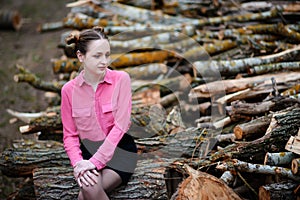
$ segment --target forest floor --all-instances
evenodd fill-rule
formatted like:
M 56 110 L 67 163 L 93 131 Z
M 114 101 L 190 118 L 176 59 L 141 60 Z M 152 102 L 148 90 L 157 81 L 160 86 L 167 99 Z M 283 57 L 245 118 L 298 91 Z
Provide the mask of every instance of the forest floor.
M 31 137 L 22 135 L 18 129 L 20 126 L 25 125 L 24 122 L 18 121 L 14 123 L 10 123 L 11 116 L 7 113 L 6 109 L 10 109 L 22 112 L 35 112 L 44 111 L 47 106 L 44 96 L 44 92 L 36 89 L 26 83 L 14 83 L 13 76 L 17 73 L 16 64 L 20 64 L 33 73 L 38 75 L 42 80 L 51 81 L 54 76 L 51 65 L 50 59 L 59 57 L 64 53 L 57 46 L 60 40 L 61 34 L 67 30 L 60 30 L 43 33 L 36 32 L 38 25 L 47 22 L 53 22 L 60 21 L 66 16 L 70 9 L 66 7 L 66 4 L 73 1 L 68 0 L 64 1 L 58 0 L 45 1 L 35 0 L 28 0 L 24 1 L 16 0 L 0 0 L 1 10 L 17 10 L 22 18 L 23 23 L 19 31 L 7 30 L 0 30 L 0 42 L 1 46 L 0 51 L 0 82 L 1 86 L 0 105 L 0 153 L 6 148 L 11 146 L 13 140 Z M 0 173 L 0 199 L 7 199 L 8 195 L 15 191 L 23 179 L 21 178 L 12 178 L 4 176 Z

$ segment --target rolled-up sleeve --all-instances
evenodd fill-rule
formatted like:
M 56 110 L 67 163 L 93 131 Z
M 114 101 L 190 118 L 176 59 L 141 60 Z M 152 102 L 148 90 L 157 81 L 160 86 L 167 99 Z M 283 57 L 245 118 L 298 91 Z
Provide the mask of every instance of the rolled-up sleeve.
M 123 136 L 128 130 L 130 126 L 131 121 L 130 120 L 132 103 L 131 96 L 132 98 L 131 89 L 131 83 L 129 75 L 127 73 L 123 72 L 121 77 L 118 83 L 115 88 L 113 102 L 113 106 L 117 108 L 113 111 L 114 119 L 114 125 L 108 134 L 103 143 L 99 148 L 95 154 L 89 160 L 99 169 L 104 167 L 108 161 L 110 161 L 119 142 Z

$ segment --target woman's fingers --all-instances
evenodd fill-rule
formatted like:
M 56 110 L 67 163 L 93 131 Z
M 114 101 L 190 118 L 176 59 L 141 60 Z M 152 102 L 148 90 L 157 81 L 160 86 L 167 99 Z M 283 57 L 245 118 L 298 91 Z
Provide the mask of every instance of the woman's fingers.
M 82 183 L 87 186 L 92 186 L 96 184 L 97 184 L 98 180 L 98 174 L 97 176 L 94 172 L 92 173 L 91 171 L 87 171 L 84 173 L 80 176 L 79 176 L 78 180 Z
M 77 180 L 79 187 L 82 187 L 81 178 L 82 177 L 78 177 Z
M 98 171 L 95 169 L 91 170 L 91 172 L 97 176 L 99 176 L 100 175 Z

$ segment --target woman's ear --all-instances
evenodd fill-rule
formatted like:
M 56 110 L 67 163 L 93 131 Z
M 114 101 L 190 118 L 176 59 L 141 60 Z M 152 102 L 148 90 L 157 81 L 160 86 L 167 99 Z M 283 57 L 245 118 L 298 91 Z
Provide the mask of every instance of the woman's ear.
M 84 55 L 78 50 L 77 50 L 76 54 L 79 61 L 82 62 L 83 62 Z

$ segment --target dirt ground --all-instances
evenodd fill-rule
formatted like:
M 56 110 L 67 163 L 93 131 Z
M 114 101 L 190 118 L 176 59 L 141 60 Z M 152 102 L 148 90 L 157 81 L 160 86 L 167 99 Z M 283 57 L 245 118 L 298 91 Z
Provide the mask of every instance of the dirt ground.
M 50 59 L 59 57 L 63 54 L 62 50 L 57 48 L 57 44 L 59 43 L 61 34 L 68 30 L 66 29 L 42 33 L 36 31 L 39 24 L 47 22 L 53 22 L 62 20 L 70 10 L 65 5 L 73 0 L 52 0 L 48 1 L 44 0 L 0 0 L 1 9 L 13 10 L 17 10 L 21 15 L 23 23 L 21 28 L 18 32 L 10 30 L 0 30 L 0 82 L 1 86 L 0 105 L 0 153 L 7 147 L 11 146 L 12 140 L 31 137 L 29 136 L 22 136 L 18 128 L 26 123 L 18 121 L 10 125 L 11 116 L 6 111 L 7 108 L 22 112 L 36 112 L 43 111 L 47 106 L 44 97 L 44 92 L 35 89 L 26 83 L 18 83 L 14 82 L 13 77 L 17 71 L 15 65 L 20 64 L 39 76 L 44 80 L 49 81 L 55 78 L 52 69 Z M 9 194 L 15 191 L 22 179 L 6 177 L 0 173 L 0 199 L 6 199 Z

